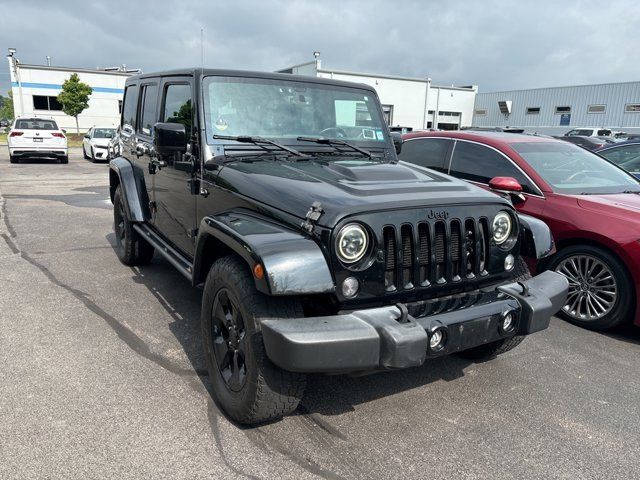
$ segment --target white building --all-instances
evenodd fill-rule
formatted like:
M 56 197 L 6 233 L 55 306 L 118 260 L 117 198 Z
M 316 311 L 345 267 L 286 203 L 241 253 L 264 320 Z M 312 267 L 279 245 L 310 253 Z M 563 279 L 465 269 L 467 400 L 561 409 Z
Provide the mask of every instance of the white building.
M 640 81 L 629 82 L 555 87 L 485 93 L 478 93 L 475 106 L 473 126 L 482 127 L 508 127 L 522 129 L 527 132 L 557 135 L 561 135 L 572 129 L 580 127 L 601 127 L 633 133 L 640 133 Z
M 60 127 L 74 133 L 76 127 L 75 118 L 62 113 L 62 107 L 57 100 L 57 95 L 61 92 L 63 83 L 74 73 L 78 74 L 81 81 L 92 87 L 93 91 L 89 99 L 89 106 L 78 117 L 80 131 L 85 131 L 94 126 L 116 126 L 119 122 L 119 118 L 126 78 L 138 71 L 107 70 L 74 68 L 42 65 L 29 65 L 20 63 L 11 49 L 8 58 L 15 115 L 45 116 L 54 118 Z
M 381 101 L 387 122 L 391 126 L 408 127 L 415 130 L 433 128 L 454 130 L 471 125 L 477 86 L 459 87 L 433 85 L 431 78 L 417 78 L 343 71 L 323 68 L 320 58 L 314 60 L 277 71 L 277 72 L 328 78 L 367 84 L 375 88 Z

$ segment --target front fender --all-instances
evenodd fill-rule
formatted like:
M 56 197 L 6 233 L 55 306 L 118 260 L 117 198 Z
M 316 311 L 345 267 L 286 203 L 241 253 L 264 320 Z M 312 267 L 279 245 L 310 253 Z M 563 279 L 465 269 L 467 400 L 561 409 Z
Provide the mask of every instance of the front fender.
M 539 260 L 547 257 L 551 255 L 555 252 L 555 246 L 552 234 L 547 224 L 543 221 L 525 214 L 518 213 L 519 220 L 522 231 L 523 239 L 521 252 L 524 256 Z
M 320 247 L 311 239 L 298 232 L 287 229 L 277 224 L 242 213 L 230 212 L 204 218 L 200 224 L 194 261 L 194 279 L 202 278 L 207 273 L 200 270 L 207 255 L 206 246 L 210 244 L 208 240 L 212 237 L 242 257 L 252 271 L 256 262 L 264 266 L 264 275 L 261 279 L 254 277 L 257 289 L 266 294 L 279 296 L 286 295 L 315 294 L 333 292 L 335 287 L 331 272 Z
M 144 221 L 144 216 L 142 207 L 139 196 L 134 173 L 133 168 L 130 162 L 122 157 L 118 157 L 110 161 L 109 165 L 110 169 L 110 192 L 112 203 L 117 185 L 121 185 L 121 190 L 124 197 L 130 220 L 134 222 L 140 222 Z

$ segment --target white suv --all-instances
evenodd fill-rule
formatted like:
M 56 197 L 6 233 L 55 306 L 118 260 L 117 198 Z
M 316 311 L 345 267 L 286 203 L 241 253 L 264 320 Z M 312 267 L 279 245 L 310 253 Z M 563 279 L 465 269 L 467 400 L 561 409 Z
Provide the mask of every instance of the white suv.
M 49 118 L 33 117 L 20 117 L 15 120 L 8 136 L 8 144 L 11 163 L 18 163 L 20 158 L 31 158 L 35 157 L 44 158 L 57 158 L 61 163 L 68 164 L 68 156 L 67 139 L 63 131 L 58 126 L 54 120 Z

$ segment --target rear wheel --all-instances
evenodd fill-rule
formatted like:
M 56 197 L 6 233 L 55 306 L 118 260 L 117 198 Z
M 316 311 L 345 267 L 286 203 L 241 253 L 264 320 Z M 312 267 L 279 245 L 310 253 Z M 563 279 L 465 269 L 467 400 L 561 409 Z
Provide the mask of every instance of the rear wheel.
M 600 248 L 589 245 L 575 245 L 562 249 L 552 260 L 548 268 L 565 276 L 569 282 L 569 291 L 566 304 L 560 310 L 559 315 L 566 320 L 581 327 L 593 330 L 604 330 L 627 321 L 633 313 L 633 308 L 635 301 L 630 279 L 622 262 L 612 254 Z
M 132 222 L 128 219 L 121 188 L 121 186 L 117 186 L 114 196 L 114 228 L 116 240 L 116 251 L 120 261 L 126 265 L 132 266 L 145 265 L 151 261 L 154 253 L 154 248 L 139 235 L 133 228 Z
M 60 163 L 63 164 L 68 164 L 69 160 L 68 161 L 68 156 L 64 156 L 66 157 L 61 157 L 60 159 Z
M 461 356 L 475 360 L 481 360 L 491 358 L 511 350 L 520 344 L 524 340 L 525 336 L 521 335 L 514 335 L 514 336 L 480 346 L 461 352 Z M 522 257 L 518 255 L 514 269 L 514 276 L 512 280 L 513 282 L 528 280 L 531 276 L 528 266 Z
M 11 164 L 15 164 L 19 162 L 18 157 L 10 155 L 10 162 Z
M 218 259 L 212 266 L 205 283 L 201 316 L 201 322 L 204 348 L 213 394 L 228 416 L 241 424 L 254 424 L 279 418 L 292 412 L 297 408 L 305 387 L 305 375 L 286 371 L 273 364 L 266 355 L 260 329 L 260 318 L 269 317 L 281 318 L 302 317 L 303 313 L 298 299 L 269 297 L 257 291 L 253 280 L 246 265 L 235 256 Z

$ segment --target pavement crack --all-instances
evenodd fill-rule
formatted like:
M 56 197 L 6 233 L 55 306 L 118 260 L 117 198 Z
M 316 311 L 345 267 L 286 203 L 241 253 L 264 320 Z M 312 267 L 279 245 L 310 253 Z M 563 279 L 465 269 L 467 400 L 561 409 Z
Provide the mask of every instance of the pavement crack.
M 20 253 L 20 251 L 15 244 L 10 236 L 4 233 L 0 235 L 0 236 L 4 239 L 8 246 L 14 254 L 16 254 Z
M 11 238 L 15 238 L 17 236 L 15 231 L 12 226 L 8 218 L 6 211 L 6 202 L 2 196 L 0 194 L 0 216 L 2 216 L 4 222 L 7 230 L 8 231 Z
M 129 348 L 142 357 L 155 363 L 164 369 L 180 376 L 197 376 L 198 372 L 175 364 L 164 357 L 152 351 L 149 347 L 138 335 L 96 304 L 87 293 L 72 287 L 59 280 L 50 270 L 25 252 L 23 250 L 20 254 L 22 258 L 42 272 L 49 281 L 55 285 L 69 292 L 89 310 L 104 320 L 107 324 Z

